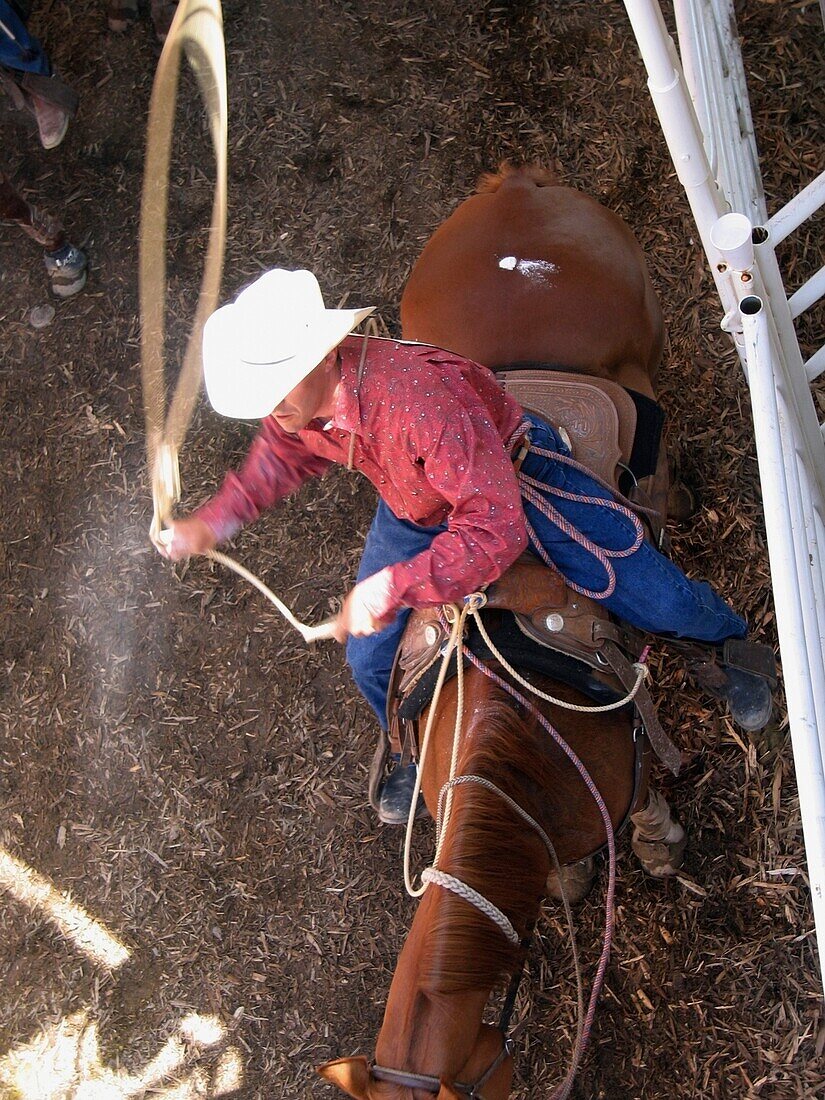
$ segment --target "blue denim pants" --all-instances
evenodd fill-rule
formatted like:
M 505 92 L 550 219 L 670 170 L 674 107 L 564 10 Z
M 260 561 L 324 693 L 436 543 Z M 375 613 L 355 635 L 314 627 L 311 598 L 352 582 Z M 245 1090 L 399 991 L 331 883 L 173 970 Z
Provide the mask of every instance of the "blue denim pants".
M 28 33 L 25 25 L 13 7 L 5 0 L 0 0 L 0 22 L 11 32 L 11 36 L 0 26 L 0 66 L 10 69 L 46 75 L 50 75 L 51 71 L 49 59 L 39 41 Z
M 610 559 L 616 576 L 615 591 L 602 602 L 612 613 L 641 630 L 660 635 L 718 643 L 730 637 L 745 637 L 748 625 L 705 582 L 691 581 L 677 566 L 646 541 L 629 557 Z M 386 700 L 395 652 L 410 612 L 406 608 L 380 633 L 364 638 L 349 638 L 346 655 L 356 683 L 386 729 Z M 397 518 L 381 500 L 367 537 L 358 576 L 359 581 L 394 563 L 407 560 L 424 550 L 445 526 L 425 527 Z M 525 515 L 546 552 L 565 577 L 584 588 L 602 591 L 608 580 L 603 565 L 530 502 L 525 502 Z M 584 503 L 552 496 L 548 498 L 559 513 L 593 542 L 607 550 L 621 550 L 633 544 L 637 532 L 629 517 L 597 503 Z M 521 467 L 523 473 L 547 486 L 605 501 L 611 494 L 589 476 L 557 460 L 529 452 Z M 566 456 L 570 452 L 554 430 L 532 415 L 531 444 Z

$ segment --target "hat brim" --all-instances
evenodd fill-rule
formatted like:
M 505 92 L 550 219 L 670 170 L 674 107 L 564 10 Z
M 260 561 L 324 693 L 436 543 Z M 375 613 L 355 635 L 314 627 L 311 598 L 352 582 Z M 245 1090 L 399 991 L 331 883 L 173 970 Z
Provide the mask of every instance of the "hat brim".
M 204 327 L 202 353 L 206 391 L 212 407 L 221 415 L 239 419 L 261 419 L 269 415 L 294 387 L 304 379 L 357 325 L 374 311 L 374 307 L 357 310 L 326 310 L 313 326 L 311 338 L 298 354 L 280 362 L 251 363 L 240 358 L 242 315 L 234 302 L 217 309 L 208 319 Z

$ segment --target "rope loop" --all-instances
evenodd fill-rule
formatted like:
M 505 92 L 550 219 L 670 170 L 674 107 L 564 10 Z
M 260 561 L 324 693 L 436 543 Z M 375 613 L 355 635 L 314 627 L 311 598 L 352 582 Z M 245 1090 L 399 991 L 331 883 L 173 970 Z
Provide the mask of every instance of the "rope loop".
M 498 926 L 512 946 L 518 946 L 520 939 L 514 927 L 509 919 L 501 910 L 476 890 L 458 878 L 431 866 L 423 871 L 421 875 L 422 881 L 426 884 L 434 884 L 452 892 L 475 907 Z
M 140 220 L 139 285 L 141 328 L 141 368 L 148 455 L 154 512 L 149 536 L 158 546 L 163 525 L 181 494 L 176 460 L 193 414 L 202 379 L 201 344 L 203 325 L 218 303 L 225 246 L 227 210 L 227 82 L 221 6 L 219 0 L 180 0 L 156 69 L 150 102 Z M 185 54 L 195 75 L 207 117 L 215 160 L 215 181 L 208 244 L 196 310 L 177 384 L 167 411 L 164 347 L 167 276 L 166 268 L 169 173 L 181 58 Z
M 481 591 L 477 591 L 463 597 L 463 602 L 464 606 L 469 613 L 474 614 L 481 609 L 486 606 L 488 602 L 488 598 L 485 592 Z

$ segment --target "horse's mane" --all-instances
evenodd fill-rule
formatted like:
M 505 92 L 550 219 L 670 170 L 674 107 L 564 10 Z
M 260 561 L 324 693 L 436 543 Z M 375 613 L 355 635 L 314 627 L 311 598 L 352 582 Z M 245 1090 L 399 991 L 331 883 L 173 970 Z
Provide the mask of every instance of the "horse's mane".
M 515 175 L 521 176 L 532 181 L 536 186 L 543 187 L 555 186 L 559 183 L 555 169 L 535 164 L 516 167 L 504 160 L 496 173 L 486 173 L 481 176 L 477 185 L 476 193 L 481 194 L 495 193 L 507 179 Z
M 499 797 L 475 782 L 455 787 L 448 842 L 438 867 L 473 887 L 506 913 L 522 939 L 535 912 L 548 870 L 549 858 L 537 833 Z M 429 994 L 492 988 L 499 977 L 514 970 L 521 948 L 511 945 L 500 929 L 477 909 L 451 893 L 444 891 L 420 961 L 419 975 L 424 989 Z M 550 758 L 537 733 L 541 728 L 535 719 L 520 717 L 511 699 L 502 690 L 491 686 L 473 714 L 475 748 L 462 762 L 461 773 L 481 775 L 494 783 L 534 817 L 540 813 L 541 793 L 550 776 Z

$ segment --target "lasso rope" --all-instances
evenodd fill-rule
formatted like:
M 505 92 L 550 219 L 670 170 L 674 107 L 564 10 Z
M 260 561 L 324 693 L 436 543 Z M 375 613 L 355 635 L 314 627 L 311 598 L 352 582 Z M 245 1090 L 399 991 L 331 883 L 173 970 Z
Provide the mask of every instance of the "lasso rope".
M 519 470 L 517 475 L 522 497 L 542 512 L 556 526 L 597 560 L 605 570 L 607 581 L 605 588 L 599 592 L 579 585 L 563 574 L 565 582 L 571 589 L 592 599 L 605 600 L 614 593 L 616 582 L 616 575 L 610 559 L 629 557 L 638 550 L 644 538 L 644 529 L 640 519 L 629 506 L 616 500 L 570 492 L 548 485 L 533 478 Z M 581 532 L 546 499 L 547 494 L 578 503 L 591 504 L 607 508 L 628 518 L 635 530 L 635 538 L 630 546 L 617 550 L 611 550 L 600 546 Z M 613 493 L 609 486 L 584 466 L 569 456 L 532 445 L 530 451 L 569 466 L 583 472 Z M 528 517 L 526 526 L 531 545 L 547 566 L 555 572 L 561 572 L 552 560 L 538 538 Z
M 217 306 L 225 246 L 227 206 L 227 89 L 221 6 L 219 0 L 180 0 L 155 73 L 149 112 L 146 159 L 141 206 L 139 285 L 141 317 L 141 368 L 153 510 L 150 538 L 159 549 L 168 546 L 168 532 L 163 529 L 181 495 L 178 456 L 191 421 L 202 380 L 202 332 L 205 322 Z M 197 306 L 178 381 L 167 413 L 164 362 L 167 215 L 170 160 L 179 73 L 183 53 L 195 73 L 207 114 L 216 166 L 216 177 L 207 251 Z M 212 551 L 205 555 L 233 570 L 263 593 L 308 642 L 333 637 L 332 620 L 312 627 L 299 621 L 264 583 L 224 553 Z
M 487 631 L 480 615 L 475 614 L 475 624 L 493 656 L 517 682 L 528 689 L 533 695 L 561 708 L 580 713 L 604 713 L 623 708 L 634 699 L 644 681 L 650 675 L 646 660 L 650 647 L 645 647 L 639 660 L 632 665 L 637 677 L 633 686 L 624 696 L 612 703 L 600 705 L 589 705 L 575 704 L 542 691 L 523 677 L 506 659 L 494 644 Z
M 314 626 L 305 624 L 297 619 L 289 609 L 268 586 L 252 573 L 233 559 L 219 551 L 211 550 L 206 552 L 205 556 L 218 562 L 235 572 L 246 580 L 261 592 L 277 609 L 294 628 L 299 631 L 306 642 L 312 642 L 334 638 L 335 620 L 329 620 Z
M 180 0 L 157 66 L 150 103 L 147 136 L 146 161 L 142 193 L 139 262 L 139 287 L 141 318 L 141 364 L 149 462 L 154 508 L 151 535 L 155 542 L 179 495 L 178 454 L 193 414 L 201 382 L 201 345 L 203 325 L 218 303 L 226 235 L 227 151 L 227 91 L 222 16 L 219 0 Z M 184 52 L 193 70 L 206 109 L 215 160 L 216 172 L 209 237 L 197 307 L 178 382 L 167 414 L 164 363 L 167 221 L 169 170 L 181 57 Z

